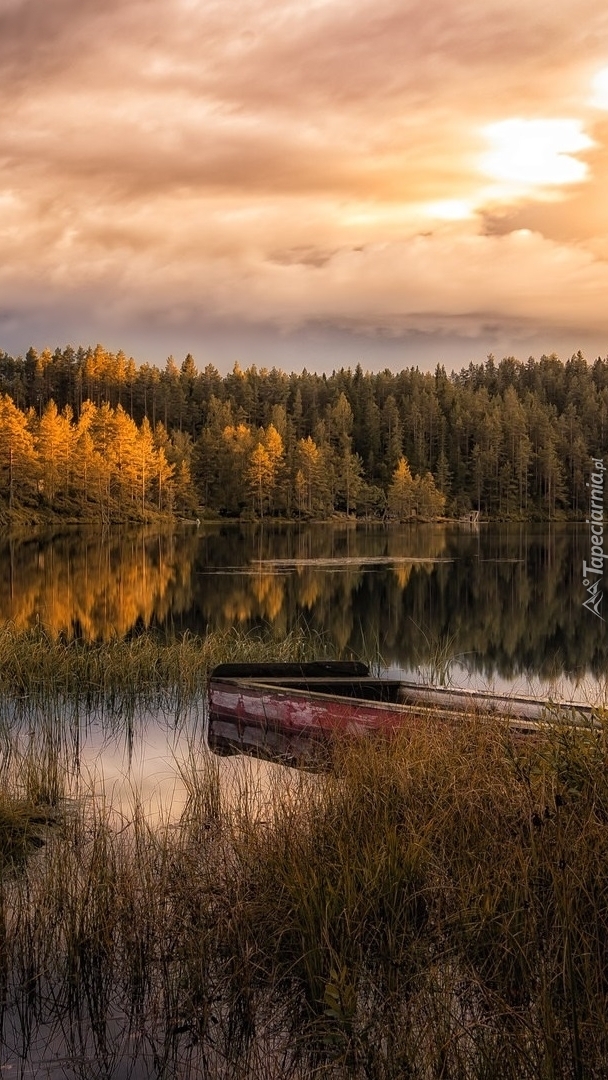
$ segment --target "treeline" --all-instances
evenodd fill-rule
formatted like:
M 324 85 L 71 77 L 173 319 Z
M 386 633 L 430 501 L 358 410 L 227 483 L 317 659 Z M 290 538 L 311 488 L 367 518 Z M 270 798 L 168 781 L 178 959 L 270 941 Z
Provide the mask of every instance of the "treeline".
M 94 349 L 29 350 L 24 358 L 0 353 L 0 391 L 3 395 L 0 432 L 0 496 L 7 505 L 36 497 L 60 507 L 64 501 L 144 514 L 153 507 L 178 513 L 208 512 L 236 516 L 321 517 L 335 512 L 406 519 L 477 511 L 488 517 L 582 517 L 586 513 L 589 460 L 608 451 L 608 358 L 588 364 L 579 352 L 564 363 L 552 355 L 523 363 L 511 358 L 474 365 L 448 376 L 439 364 L 432 375 L 412 368 L 399 372 L 364 373 L 360 366 L 324 375 L 238 367 L 223 378 L 212 365 L 199 372 L 190 354 L 179 367 L 170 356 L 163 371 L 98 346 Z M 64 447 L 58 455 L 45 430 L 64 425 Z M 82 463 L 85 426 L 91 441 L 86 481 Z M 11 430 L 21 425 L 23 448 L 19 457 Z

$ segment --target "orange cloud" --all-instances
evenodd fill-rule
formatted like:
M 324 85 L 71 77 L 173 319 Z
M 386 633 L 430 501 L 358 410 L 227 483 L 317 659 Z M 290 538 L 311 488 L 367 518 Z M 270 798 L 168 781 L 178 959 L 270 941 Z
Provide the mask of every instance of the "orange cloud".
M 152 309 L 161 325 L 201 335 L 212 320 L 288 328 L 321 325 L 360 334 L 446 333 L 483 335 L 488 325 L 532 328 L 606 333 L 608 218 L 603 194 L 608 176 L 608 128 L 603 111 L 608 52 L 608 19 L 594 0 L 527 3 L 401 0 L 235 0 L 230 6 L 194 0 L 54 0 L 0 0 L 0 57 L 5 81 L 0 111 L 0 321 L 16 341 L 46 308 L 63 311 L 69 337 L 71 309 L 86 327 L 86 317 L 136 331 Z

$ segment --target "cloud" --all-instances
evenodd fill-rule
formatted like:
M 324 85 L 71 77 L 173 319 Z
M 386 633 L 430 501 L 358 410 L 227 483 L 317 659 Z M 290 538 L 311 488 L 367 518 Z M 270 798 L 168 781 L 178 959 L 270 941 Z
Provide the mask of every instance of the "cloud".
M 607 67 L 608 14 L 593 0 L 555 2 L 420 0 L 233 0 L 107 0 L 0 0 L 0 58 L 5 82 L 0 111 L 0 281 L 5 312 L 29 312 L 76 307 L 111 326 L 149 318 L 151 309 L 167 327 L 198 327 L 235 321 L 274 327 L 345 326 L 370 334 L 427 333 L 483 334 L 488 325 L 587 328 L 604 333 L 608 218 L 603 195 L 608 174 L 608 123 L 593 103 L 593 76 Z M 508 145 L 500 178 L 483 175 L 488 129 L 504 133 L 515 117 L 529 131 L 560 131 L 568 139 L 551 143 L 541 179 L 523 185 Z M 562 188 L 554 184 L 556 163 L 571 169 Z
M 17 309 L 30 293 L 39 303 L 72 295 L 73 303 L 106 313 L 110 319 L 147 318 L 153 309 L 158 320 L 201 327 L 207 322 L 257 322 L 284 330 L 324 322 L 365 334 L 446 331 L 479 335 L 488 323 L 505 325 L 519 319 L 526 325 L 573 329 L 593 324 L 599 331 L 608 332 L 608 315 L 604 301 L 608 291 L 608 264 L 582 248 L 561 244 L 525 230 L 499 235 L 484 235 L 447 228 L 401 241 L 326 250 L 300 244 L 268 255 L 254 248 L 238 247 L 235 236 L 231 250 L 203 250 L 206 225 L 183 221 L 150 237 L 151 222 L 141 222 L 139 234 L 131 222 L 131 235 L 99 224 L 97 241 L 91 228 L 84 242 L 76 236 L 60 241 L 46 257 L 42 254 L 34 271 L 25 265 L 15 274 L 16 252 L 0 275 L 3 296 Z

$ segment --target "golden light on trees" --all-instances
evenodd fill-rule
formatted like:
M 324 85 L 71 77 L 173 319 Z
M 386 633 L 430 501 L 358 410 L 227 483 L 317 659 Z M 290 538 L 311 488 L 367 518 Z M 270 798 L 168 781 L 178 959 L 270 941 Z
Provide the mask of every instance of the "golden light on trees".
M 22 489 L 33 486 L 38 461 L 32 434 L 28 427 L 28 417 L 18 409 L 8 395 L 0 395 L 0 490 L 7 491 L 9 507 L 13 506 L 15 488 L 18 483 Z
M 271 423 L 266 430 L 260 429 L 260 437 L 249 458 L 247 473 L 250 493 L 255 507 L 263 518 L 265 505 L 271 502 L 284 452 L 282 438 Z
M 432 475 L 428 471 L 422 476 L 412 477 L 408 462 L 405 458 L 401 457 L 395 469 L 388 493 L 388 504 L 391 514 L 400 521 L 404 521 L 410 518 L 434 519 L 442 515 L 445 509 L 445 496 L 437 489 Z
M 52 502 L 58 492 L 62 492 L 65 496 L 69 484 L 73 434 L 71 409 L 67 408 L 60 414 L 52 399 L 45 408 L 38 427 L 37 448 L 39 453 L 41 466 L 41 477 L 45 496 Z
M 274 470 L 272 460 L 270 455 L 262 443 L 258 443 L 251 454 L 248 469 L 248 476 L 251 494 L 259 509 L 260 516 L 263 516 L 265 500 L 268 496 L 274 481 Z
M 411 516 L 413 511 L 413 478 L 407 460 L 401 456 L 394 472 L 388 495 L 388 503 L 390 511 L 400 521 L 405 520 Z

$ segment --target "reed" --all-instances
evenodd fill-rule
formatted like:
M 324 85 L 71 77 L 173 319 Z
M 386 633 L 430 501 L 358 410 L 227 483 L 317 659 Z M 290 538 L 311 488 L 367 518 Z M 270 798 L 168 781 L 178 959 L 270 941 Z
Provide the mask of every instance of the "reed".
M 576 1080 L 608 1074 L 608 731 L 602 724 L 586 729 L 557 725 L 535 738 L 517 740 L 500 721 L 470 718 L 455 726 L 439 720 L 416 723 L 394 739 L 335 744 L 328 772 L 311 774 L 201 753 L 197 745 L 178 764 L 189 795 L 180 821 L 151 821 L 137 798 L 129 818 L 119 818 L 110 801 L 83 789 L 45 835 L 46 844 L 0 878 L 0 1064 L 35 1060 L 41 1044 L 64 1056 L 66 1076 L 267 1078 L 300 1077 L 479 1080 Z M 51 788 L 49 760 L 37 780 L 17 758 L 2 783 L 13 799 Z M 60 809 L 61 763 L 53 787 Z
M 323 654 L 323 644 L 320 638 L 298 629 L 276 642 L 270 633 L 243 634 L 233 630 L 213 632 L 201 637 L 186 633 L 177 638 L 149 633 L 128 639 L 94 642 L 54 638 L 40 626 L 30 631 L 16 631 L 6 624 L 0 631 L 0 700 L 10 701 L 14 709 L 26 709 L 33 703 L 51 707 L 57 703 L 77 703 L 89 710 L 101 707 L 107 711 L 128 714 L 136 707 L 163 706 L 177 710 L 204 693 L 210 668 L 222 662 L 274 659 L 311 659 Z
M 43 835 L 44 827 L 55 820 L 55 814 L 49 806 L 41 802 L 12 797 L 5 792 L 0 792 L 0 877 L 9 870 L 23 865 L 30 853 L 44 843 Z
M 32 851 L 44 845 L 49 827 L 57 823 L 60 812 L 60 804 L 64 795 L 63 777 L 55 754 L 33 755 L 27 752 L 23 753 L 17 744 L 5 741 L 0 752 L 0 877 L 24 865 Z

